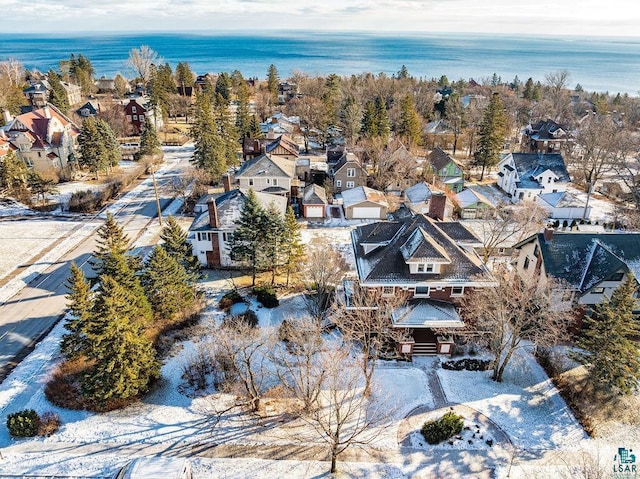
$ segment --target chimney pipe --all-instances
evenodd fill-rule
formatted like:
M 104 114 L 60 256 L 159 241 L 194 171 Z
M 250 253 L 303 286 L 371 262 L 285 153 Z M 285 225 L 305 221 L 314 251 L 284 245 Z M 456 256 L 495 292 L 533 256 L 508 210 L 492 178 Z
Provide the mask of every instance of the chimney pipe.
M 443 220 L 445 215 L 447 198 L 445 194 L 440 193 L 436 193 L 431 195 L 429 202 L 429 207 L 428 216 L 434 219 Z
M 218 228 L 219 224 L 218 219 L 218 214 L 216 204 L 214 199 L 210 199 L 207 203 L 209 218 L 209 226 L 212 228 Z
M 229 174 L 227 173 L 222 176 L 223 187 L 225 192 L 229 192 L 231 189 L 231 179 Z
M 43 113 L 46 119 L 51 119 L 51 114 L 50 109 L 48 105 L 45 105 L 43 108 Z
M 3 110 L 2 115 L 3 113 L 3 118 L 5 125 L 12 121 L 13 117 L 11 113 L 7 110 Z

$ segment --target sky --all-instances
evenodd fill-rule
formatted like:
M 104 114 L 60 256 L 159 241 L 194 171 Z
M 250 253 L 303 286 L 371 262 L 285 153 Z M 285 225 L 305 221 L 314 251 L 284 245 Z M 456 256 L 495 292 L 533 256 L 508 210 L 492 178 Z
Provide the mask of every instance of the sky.
M 172 32 L 201 31 L 208 33 L 258 33 L 262 31 L 283 30 L 400 32 L 454 32 L 514 34 L 639 37 L 640 33 L 637 28 L 640 23 L 640 11 L 635 0 L 553 0 L 269 0 L 29 0 L 2 0 L 3 10 L 12 20 L 3 24 L 3 33 L 146 32 Z

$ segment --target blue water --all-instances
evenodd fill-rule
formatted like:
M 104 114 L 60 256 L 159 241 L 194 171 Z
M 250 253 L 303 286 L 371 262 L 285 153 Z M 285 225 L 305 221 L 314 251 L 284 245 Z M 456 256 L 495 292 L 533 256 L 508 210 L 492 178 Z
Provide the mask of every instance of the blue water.
M 130 50 L 147 44 L 174 67 L 179 61 L 187 61 L 196 73 L 240 70 L 245 77 L 265 78 L 269 64 L 274 63 L 283 79 L 296 70 L 311 74 L 357 74 L 365 72 L 395 74 L 404 63 L 412 76 L 431 79 L 445 75 L 451 80 L 474 78 L 478 81 L 490 77 L 495 73 L 505 81 L 512 81 L 516 74 L 523 81 L 530 77 L 543 82 L 545 74 L 563 69 L 570 71 L 570 86 L 581 85 L 585 90 L 627 93 L 637 97 L 640 87 L 640 38 L 505 36 L 445 34 L 292 33 L 288 32 L 261 36 L 196 34 L 88 35 L 64 36 L 0 35 L 0 59 L 16 58 L 28 68 L 46 71 L 73 53 L 81 53 L 92 61 L 97 76 L 112 77 L 117 71 L 130 78 L 134 74 L 125 66 Z

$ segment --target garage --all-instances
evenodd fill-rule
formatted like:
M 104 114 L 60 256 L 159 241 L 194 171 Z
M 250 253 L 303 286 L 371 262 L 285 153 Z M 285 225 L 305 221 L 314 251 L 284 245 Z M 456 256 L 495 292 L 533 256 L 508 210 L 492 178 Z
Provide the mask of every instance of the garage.
M 380 219 L 381 215 L 380 207 L 353 207 L 352 212 L 352 219 Z
M 324 211 L 325 207 L 323 206 L 318 206 L 306 205 L 305 208 L 305 212 L 304 216 L 307 218 L 323 218 L 324 216 Z

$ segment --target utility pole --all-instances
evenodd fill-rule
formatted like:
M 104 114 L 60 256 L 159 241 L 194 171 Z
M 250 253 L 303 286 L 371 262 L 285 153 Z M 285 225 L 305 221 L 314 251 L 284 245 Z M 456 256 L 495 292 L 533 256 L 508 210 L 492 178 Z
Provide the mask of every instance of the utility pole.
M 155 195 L 157 208 L 158 213 L 159 225 L 162 226 L 162 214 L 157 185 L 155 177 L 155 165 L 152 164 L 150 167 Z

